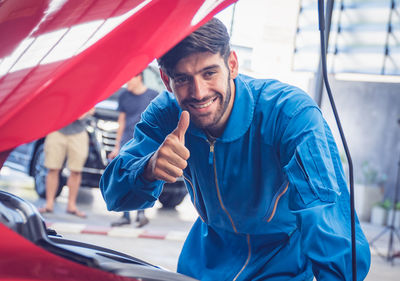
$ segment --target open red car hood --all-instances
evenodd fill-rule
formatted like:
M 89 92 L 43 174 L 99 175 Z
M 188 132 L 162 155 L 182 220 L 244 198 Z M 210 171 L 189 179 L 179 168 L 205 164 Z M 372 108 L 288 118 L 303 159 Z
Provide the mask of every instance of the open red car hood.
M 14 147 L 41 137 L 68 124 L 102 100 L 109 96 L 134 75 L 141 71 L 156 58 L 162 55 L 179 41 L 218 12 L 237 0 L 63 0 L 2 0 L 0 6 L 0 168 L 9 153 Z

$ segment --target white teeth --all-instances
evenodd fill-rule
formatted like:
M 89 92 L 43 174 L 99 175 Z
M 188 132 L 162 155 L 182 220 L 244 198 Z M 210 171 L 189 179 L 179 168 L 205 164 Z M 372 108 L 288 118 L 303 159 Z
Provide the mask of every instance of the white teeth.
M 192 104 L 192 106 L 198 109 L 204 108 L 209 106 L 210 105 L 214 102 L 214 100 L 210 100 L 210 101 L 204 104 L 200 105 L 198 105 Z

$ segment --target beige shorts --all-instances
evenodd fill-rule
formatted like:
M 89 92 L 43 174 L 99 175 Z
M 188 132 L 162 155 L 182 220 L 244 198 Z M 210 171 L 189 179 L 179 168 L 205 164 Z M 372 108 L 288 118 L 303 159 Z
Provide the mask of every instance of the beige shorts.
M 89 149 L 89 137 L 86 131 L 76 134 L 69 135 L 65 135 L 57 131 L 47 135 L 44 145 L 45 159 L 45 167 L 49 169 L 62 169 L 65 160 L 67 157 L 67 166 L 70 171 L 81 172 L 87 158 Z

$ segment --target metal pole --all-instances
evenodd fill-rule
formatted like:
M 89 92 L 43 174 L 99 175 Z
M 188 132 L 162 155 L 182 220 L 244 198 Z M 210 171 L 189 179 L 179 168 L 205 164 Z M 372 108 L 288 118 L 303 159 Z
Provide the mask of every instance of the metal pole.
M 233 28 L 235 15 L 237 2 L 235 3 L 234 3 L 232 11 L 231 23 L 230 30 L 230 37 L 232 37 L 233 32 Z

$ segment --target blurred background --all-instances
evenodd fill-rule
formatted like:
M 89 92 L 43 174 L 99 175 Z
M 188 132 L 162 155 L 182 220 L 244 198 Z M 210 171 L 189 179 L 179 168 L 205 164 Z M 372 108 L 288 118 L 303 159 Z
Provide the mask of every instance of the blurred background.
M 354 169 L 356 210 L 369 240 L 374 240 L 371 272 L 366 280 L 396 280 L 400 272 L 398 260 L 386 261 L 390 235 L 379 236 L 393 221 L 396 232 L 400 226 L 400 204 L 394 206 L 400 160 L 400 0 L 335 0 L 332 8 L 327 53 L 329 80 L 353 161 Z M 106 155 L 113 149 L 117 127 L 117 97 L 109 92 L 111 97 L 96 105 L 96 112 L 88 124 L 88 131 L 91 136 L 91 152 L 83 177 L 82 187 L 78 197 L 78 204 L 89 215 L 86 220 L 65 215 L 68 193 L 60 186 L 55 212 L 45 216 L 46 222 L 64 236 L 105 246 L 128 253 L 175 271 L 177 258 L 186 235 L 197 216 L 188 197 L 181 187 L 172 188 L 166 196 L 165 203 L 159 202 L 148 212 L 150 223 L 140 230 L 130 226 L 114 229 L 109 228 L 110 224 L 119 214 L 107 211 L 96 183 L 107 162 Z M 317 0 L 240 0 L 217 15 L 227 26 L 232 38 L 232 47 L 238 54 L 240 72 L 256 77 L 277 79 L 297 86 L 307 92 L 319 105 L 333 132 L 341 155 L 342 163 L 347 174 L 347 161 L 328 99 L 321 81 Z M 0 188 L 18 195 L 39 206 L 44 204 L 43 167 L 37 153 L 42 141 L 27 144 L 14 151 L 0 172 Z M 153 61 L 145 71 L 144 83 L 160 92 L 164 88 L 158 76 L 157 64 Z M 400 258 L 400 238 L 397 231 L 393 246 Z M 179 200 L 168 206 L 175 196 L 170 194 L 178 194 Z

